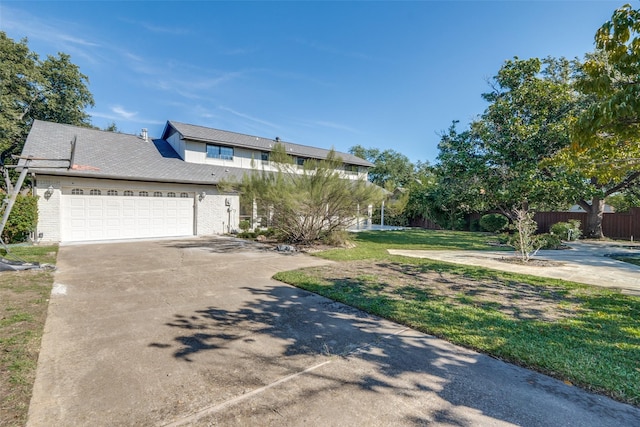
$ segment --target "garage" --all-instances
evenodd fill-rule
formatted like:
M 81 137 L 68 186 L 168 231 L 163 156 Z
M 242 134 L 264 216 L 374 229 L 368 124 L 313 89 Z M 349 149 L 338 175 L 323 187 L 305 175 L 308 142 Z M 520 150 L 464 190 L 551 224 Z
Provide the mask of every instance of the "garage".
M 72 242 L 140 238 L 149 238 L 187 236 L 194 234 L 194 197 L 164 197 L 103 195 L 101 191 L 92 190 L 92 194 L 63 194 L 61 198 L 61 242 Z

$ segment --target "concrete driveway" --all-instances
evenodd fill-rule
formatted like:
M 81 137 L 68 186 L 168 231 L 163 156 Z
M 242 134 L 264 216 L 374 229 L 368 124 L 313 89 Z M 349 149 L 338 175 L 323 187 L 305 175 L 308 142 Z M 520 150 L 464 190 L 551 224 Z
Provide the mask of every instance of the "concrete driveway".
M 212 425 L 345 426 L 436 425 L 615 426 L 640 424 L 640 409 L 589 393 L 550 378 L 462 348 L 270 279 L 275 272 L 328 262 L 301 254 L 287 255 L 221 238 L 101 244 L 61 247 L 29 415 L 28 426 L 99 426 L 130 425 L 143 426 Z

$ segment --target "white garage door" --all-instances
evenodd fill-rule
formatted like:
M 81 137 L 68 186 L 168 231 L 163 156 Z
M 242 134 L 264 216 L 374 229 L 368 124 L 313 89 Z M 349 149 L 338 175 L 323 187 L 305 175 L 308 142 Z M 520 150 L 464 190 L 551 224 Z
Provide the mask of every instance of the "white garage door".
M 61 201 L 62 215 L 61 240 L 64 242 L 140 238 L 167 237 L 193 235 L 193 199 L 189 198 L 115 196 L 69 195 L 63 195 Z

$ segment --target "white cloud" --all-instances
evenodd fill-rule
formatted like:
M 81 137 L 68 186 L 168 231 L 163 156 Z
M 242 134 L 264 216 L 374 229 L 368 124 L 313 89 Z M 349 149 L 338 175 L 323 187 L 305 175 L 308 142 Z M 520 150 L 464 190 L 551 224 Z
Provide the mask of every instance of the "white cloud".
M 18 33 L 30 40 L 34 40 L 44 42 L 52 46 L 58 51 L 63 51 L 72 55 L 84 58 L 88 61 L 94 63 L 98 61 L 94 53 L 100 50 L 94 48 L 102 46 L 101 44 L 87 38 L 82 38 L 71 35 L 67 29 L 76 27 L 76 23 L 56 20 L 43 20 L 23 10 L 15 9 L 0 5 L 0 16 L 2 16 L 2 28 L 5 32 L 10 31 Z
M 257 123 L 276 129 L 278 129 L 278 126 L 268 121 L 254 117 L 244 113 L 242 113 L 228 107 L 222 106 L 218 106 L 219 109 L 230 113 L 234 115 L 251 121 Z
M 125 117 L 119 114 L 106 113 L 98 112 L 92 112 L 91 115 L 92 118 L 96 118 L 103 119 L 109 122 L 115 122 L 118 126 L 120 122 L 131 122 L 139 124 L 150 125 L 164 125 L 166 122 L 162 120 L 141 118 L 139 117 Z
M 118 117 L 126 120 L 130 120 L 139 114 L 136 112 L 130 112 L 125 110 L 122 106 L 117 105 L 112 107 L 111 108 L 112 112 L 114 112 Z

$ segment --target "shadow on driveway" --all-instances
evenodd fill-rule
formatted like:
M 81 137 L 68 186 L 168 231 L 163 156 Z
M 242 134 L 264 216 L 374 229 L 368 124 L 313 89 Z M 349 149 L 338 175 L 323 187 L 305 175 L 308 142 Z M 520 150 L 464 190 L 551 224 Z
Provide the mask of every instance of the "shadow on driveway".
M 328 263 L 302 254 L 286 255 L 219 241 L 212 243 L 205 239 L 61 246 L 55 280 L 66 292 L 51 295 L 27 426 L 82 426 L 262 425 L 405 426 L 435 424 L 458 425 L 540 425 L 612 426 L 640 424 L 640 410 L 583 391 L 547 377 L 470 351 L 324 298 L 270 279 L 275 272 Z
M 253 384 L 262 388 L 261 394 L 233 400 L 234 411 L 219 402 L 171 425 L 201 421 L 220 425 L 254 423 L 297 425 L 312 423 L 331 425 L 416 425 L 441 424 L 463 426 L 484 424 L 549 425 L 614 425 L 638 419 L 639 412 L 634 408 L 619 404 L 603 411 L 602 402 L 609 400 L 579 390 L 552 379 L 449 344 L 430 336 L 397 326 L 347 306 L 289 286 L 275 286 L 267 288 L 242 288 L 253 296 L 246 304 L 234 311 L 212 306 L 189 313 L 176 314 L 165 326 L 178 330 L 172 342 L 153 342 L 149 346 L 170 351 L 174 358 L 191 363 L 199 361 L 202 353 L 219 353 L 214 357 L 226 361 L 218 374 L 225 376 L 225 372 L 241 372 L 252 377 L 276 368 L 282 377 L 301 372 L 303 367 L 292 361 L 313 359 L 306 364 L 330 363 L 291 380 L 294 384 L 278 384 L 277 388 L 296 389 L 296 398 L 283 398 L 281 392 L 269 389 L 269 383 Z M 274 340 L 280 344 L 270 350 L 265 343 Z

